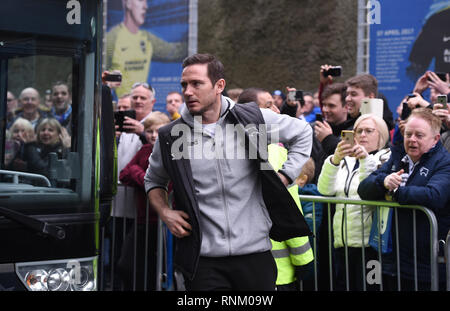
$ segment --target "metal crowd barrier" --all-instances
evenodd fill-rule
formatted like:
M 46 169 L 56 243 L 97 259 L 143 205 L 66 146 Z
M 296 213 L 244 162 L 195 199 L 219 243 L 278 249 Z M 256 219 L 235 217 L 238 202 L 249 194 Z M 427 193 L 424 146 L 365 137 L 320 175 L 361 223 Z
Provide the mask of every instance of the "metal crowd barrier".
M 397 272 L 397 290 L 401 290 L 400 280 L 401 276 L 399 253 L 400 245 L 399 246 L 398 218 L 397 209 L 410 209 L 413 215 L 413 223 L 415 224 L 417 211 L 422 212 L 426 215 L 430 225 L 430 230 L 429 234 L 430 240 L 430 275 L 431 291 L 437 291 L 439 286 L 438 265 L 439 259 L 438 254 L 438 229 L 436 217 L 432 211 L 422 206 L 408 205 L 401 205 L 395 202 L 381 201 L 373 201 L 357 200 L 345 198 L 316 196 L 300 195 L 300 201 L 306 201 L 313 202 L 313 235 L 314 233 L 313 244 L 314 258 L 317 258 L 317 232 L 315 226 L 316 221 L 315 216 L 315 207 L 316 203 L 322 203 L 327 205 L 322 218 L 326 215 L 327 219 L 328 247 L 329 279 L 330 290 L 333 290 L 333 279 L 332 236 L 332 230 L 331 204 L 344 204 L 344 219 L 346 216 L 345 208 L 348 204 L 364 206 L 375 206 L 378 212 L 380 207 L 388 207 L 394 210 L 395 225 L 392 229 L 392 238 L 395 239 L 397 247 L 392 251 L 395 255 Z M 416 256 L 414 256 L 414 265 L 415 269 L 414 278 L 415 290 L 418 291 L 417 260 Z M 317 260 L 314 260 L 314 290 L 318 290 L 317 278 Z M 416 243 L 417 234 L 415 225 L 412 229 L 412 234 L 414 242 L 414 254 L 417 254 Z M 347 278 L 346 289 L 349 290 L 348 277 L 348 257 L 345 257 Z M 382 259 L 381 248 L 378 246 L 378 259 L 382 266 Z M 363 281 L 365 291 L 367 282 L 365 273 L 363 273 L 365 279 Z M 450 277 L 450 272 L 447 270 L 447 285 Z M 383 291 L 383 282 L 381 277 L 380 291 Z M 344 245 L 346 255 L 348 252 L 348 246 Z M 362 248 L 363 258 L 364 261 L 364 248 Z M 363 220 L 361 216 L 361 225 L 363 225 Z M 447 238 L 447 251 L 448 249 L 448 236 Z M 362 234 L 362 240 L 364 240 L 364 234 Z M 364 262 L 362 267 L 366 268 Z M 380 222 L 377 227 L 380 228 Z M 380 241 L 379 235 L 377 240 Z
M 111 208 L 111 216 L 106 224 L 100 228 L 100 246 L 98 287 L 100 291 L 145 291 L 150 290 L 147 285 L 152 282 L 157 290 L 173 290 L 172 244 L 173 242 L 172 235 L 160 219 L 156 225 L 149 222 L 149 208 L 148 200 L 145 200 L 146 204 L 145 221 L 145 232 L 138 233 L 138 221 L 137 208 L 134 208 L 134 215 L 127 215 L 127 217 L 119 217 L 115 216 L 118 208 L 118 204 L 117 200 L 113 200 Z M 124 271 L 121 262 L 127 261 L 122 258 L 124 251 L 124 246 L 126 242 L 130 247 L 130 234 L 134 234 L 131 249 L 133 260 L 131 267 L 128 271 Z M 153 233 L 149 233 L 155 225 L 158 228 L 153 231 L 157 232 L 157 256 L 151 260 L 149 251 L 152 241 L 148 238 Z M 124 202 L 136 202 L 134 197 L 136 193 L 134 188 L 119 184 L 118 187 L 122 188 L 125 194 Z M 154 262 L 156 266 L 156 273 L 154 282 L 151 279 L 151 262 Z M 143 243 L 138 243 L 138 239 L 144 237 Z M 139 252 L 143 253 L 143 258 L 140 258 Z M 128 282 L 123 281 L 126 278 Z
M 430 291 L 437 291 L 439 286 L 438 261 L 446 262 L 447 281 L 446 279 L 447 290 L 450 290 L 450 264 L 448 258 L 450 258 L 450 230 L 444 243 L 444 250 L 445 258 L 438 258 L 438 251 L 439 243 L 437 235 L 437 221 L 433 212 L 421 206 L 401 205 L 397 203 L 384 201 L 369 201 L 330 197 L 300 195 L 300 200 L 313 202 L 313 230 L 312 246 L 314 254 L 312 287 L 303 289 L 304 281 L 300 282 L 301 290 L 308 290 L 319 291 L 319 274 L 325 271 L 318 271 L 318 256 L 317 252 L 318 246 L 315 214 L 315 207 L 317 203 L 323 203 L 324 207 L 322 219 L 327 216 L 328 254 L 328 262 L 329 290 L 333 292 L 334 276 L 332 234 L 332 223 L 331 206 L 338 203 L 346 205 L 373 206 L 377 210 L 381 207 L 393 208 L 394 212 L 393 217 L 397 218 L 397 209 L 409 209 L 413 215 L 414 225 L 416 218 L 416 212 L 425 213 L 430 226 L 430 277 L 431 284 Z M 101 253 L 99 285 L 99 290 L 148 290 L 146 286 L 142 287 L 137 287 L 136 266 L 137 258 L 134 258 L 133 272 L 133 288 L 124 287 L 117 272 L 117 265 L 118 255 L 129 231 L 131 226 L 135 231 L 134 250 L 134 256 L 137 256 L 137 243 L 136 239 L 137 215 L 133 219 L 116 219 L 112 217 L 109 226 L 101 229 Z M 158 219 L 156 271 L 156 290 L 176 290 L 172 258 L 173 241 L 172 236 L 164 224 Z M 394 221 L 396 225 L 392 227 L 392 237 L 396 242 L 397 247 L 393 252 L 397 261 L 397 290 L 401 290 L 400 278 L 401 274 L 399 262 L 399 241 L 398 222 Z M 147 282 L 149 266 L 148 267 L 149 258 L 144 257 L 144 282 Z M 349 290 L 348 277 L 348 256 L 347 245 L 345 245 L 345 259 L 347 272 L 346 289 Z M 415 290 L 418 290 L 417 263 L 417 258 L 414 258 L 415 273 L 414 278 Z M 412 233 L 415 248 L 417 233 L 414 226 Z M 378 259 L 382 266 L 382 253 L 378 250 Z M 363 283 L 366 291 L 367 276 L 365 272 Z M 146 238 L 145 243 L 145 251 L 149 246 L 150 242 Z M 383 282 L 381 277 L 381 283 L 378 290 L 383 291 Z M 362 259 L 364 262 L 364 248 L 362 248 Z M 147 218 L 146 232 L 149 226 Z M 149 207 L 147 201 L 147 217 Z M 414 254 L 418 251 L 414 248 Z M 363 221 L 361 216 L 361 225 Z M 363 261 L 363 270 L 365 266 Z
M 446 272 L 447 278 L 446 283 L 447 291 L 450 291 L 450 230 L 449 230 L 446 238 L 445 245 L 445 254 Z

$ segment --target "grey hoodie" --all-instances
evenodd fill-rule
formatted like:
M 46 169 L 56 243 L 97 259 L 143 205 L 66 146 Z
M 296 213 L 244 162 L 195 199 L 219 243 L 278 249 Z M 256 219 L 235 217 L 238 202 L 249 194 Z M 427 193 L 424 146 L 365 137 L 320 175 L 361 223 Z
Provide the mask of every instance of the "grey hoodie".
M 221 115 L 215 126 L 211 125 L 204 127 L 193 117 L 184 106 L 180 115 L 187 126 L 175 130 L 186 130 L 186 139 L 188 147 L 195 191 L 200 211 L 200 227 L 202 231 L 201 256 L 217 257 L 241 255 L 266 251 L 271 249 L 269 233 L 272 224 L 262 196 L 261 183 L 258 172 L 260 168 L 255 161 L 249 161 L 255 156 L 243 149 L 243 135 L 229 135 L 233 127 L 225 118 L 235 104 L 231 99 L 222 96 Z M 307 122 L 285 115 L 279 115 L 268 109 L 261 109 L 266 125 L 268 135 L 267 144 L 279 141 L 288 149 L 288 159 L 280 170 L 293 181 L 299 174 L 303 165 L 310 156 L 312 144 L 312 130 Z M 147 192 L 156 187 L 167 187 L 169 178 L 162 164 L 159 142 L 157 139 L 149 160 L 149 166 L 145 178 L 145 187 Z M 172 156 L 179 156 L 175 151 Z

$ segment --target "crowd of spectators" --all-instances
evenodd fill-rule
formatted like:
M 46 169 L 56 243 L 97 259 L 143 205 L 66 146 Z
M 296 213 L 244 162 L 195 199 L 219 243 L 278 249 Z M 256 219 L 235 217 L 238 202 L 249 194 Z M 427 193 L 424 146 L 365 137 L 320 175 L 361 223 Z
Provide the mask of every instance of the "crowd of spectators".
M 257 87 L 226 89 L 223 94 L 237 103 L 256 102 L 260 108 L 267 108 L 276 112 L 307 121 L 312 128 L 313 142 L 311 157 L 296 180 L 298 195 L 304 194 L 354 199 L 392 200 L 404 204 L 420 204 L 433 210 L 438 215 L 439 239 L 444 237 L 448 228 L 448 196 L 443 189 L 448 186 L 448 168 L 444 167 L 438 171 L 427 166 L 428 177 L 412 187 L 408 183 L 424 173 L 413 170 L 418 161 L 421 167 L 438 148 L 442 163 L 448 160 L 450 115 L 449 107 L 437 102 L 437 95 L 450 95 L 449 80 L 444 82 L 432 72 L 427 72 L 419 78 L 414 89 L 399 105 L 397 111 L 398 116 L 395 120 L 384 95 L 379 92 L 376 78 L 369 74 L 358 75 L 340 82 L 338 77 L 326 75 L 329 65 L 323 65 L 320 69 L 317 90 L 308 91 L 302 90 L 303 96 L 294 100 L 287 95 L 300 89 L 287 86 L 285 90 L 267 90 Z M 377 209 L 368 206 L 333 204 L 329 205 L 316 203 L 313 209 L 311 202 L 301 201 L 301 208 L 310 227 L 315 233 L 315 242 L 311 236 L 308 241 L 316 249 L 319 289 L 329 289 L 328 256 L 334 259 L 333 267 L 334 289 L 345 290 L 377 289 L 380 287 L 363 284 L 365 265 L 371 260 L 377 258 L 377 251 L 369 246 L 373 215 Z M 137 114 L 136 120 L 124 121 L 124 125 L 128 132 L 117 133 L 119 148 L 119 172 L 121 183 L 139 188 L 143 185 L 132 181 L 130 173 L 140 165 L 139 178 L 141 178 L 154 142 L 145 135 L 145 120 L 154 115 L 153 108 L 155 90 L 145 83 L 136 83 L 128 94 L 119 99 L 118 110 L 146 108 L 143 113 Z M 403 176 L 402 183 L 389 184 L 379 176 L 381 171 L 386 171 L 385 180 L 395 179 L 386 174 L 399 170 L 395 158 L 398 153 L 411 160 L 413 152 L 421 155 L 412 160 L 407 177 Z M 172 120 L 179 118 L 183 105 L 183 95 L 173 91 L 167 97 L 166 116 Z M 142 220 L 143 194 L 134 194 L 136 199 L 122 201 L 119 205 L 129 209 L 129 213 L 115 216 L 133 219 L 137 213 Z M 424 149 L 416 140 L 423 140 L 423 135 L 415 130 L 413 121 L 425 120 L 424 128 L 428 126 L 434 130 L 433 141 Z M 382 114 L 361 112 L 362 101 L 378 97 L 383 105 Z M 399 259 L 407 272 L 401 275 L 403 289 L 411 289 L 410 257 L 404 254 Z M 421 289 L 429 285 L 429 270 L 425 267 L 429 262 L 419 256 L 419 277 Z M 395 289 L 397 271 L 385 273 L 388 269 L 383 266 L 383 280 L 386 288 Z M 407 196 L 403 194 L 409 186 L 419 193 L 425 188 L 429 196 Z M 296 279 L 311 285 L 312 273 L 296 273 Z M 147 95 L 147 103 L 141 104 L 135 89 L 139 89 Z M 341 139 L 343 131 L 350 131 L 352 135 L 350 141 Z M 403 226 L 409 221 L 408 217 L 400 217 L 398 226 Z M 432 96 L 428 99 L 421 96 L 426 89 L 430 89 Z M 405 237 L 399 244 L 405 243 L 410 247 L 410 241 Z M 410 117 L 401 110 L 408 109 L 413 112 Z M 426 225 L 421 222 L 419 230 L 425 230 Z M 371 190 L 380 187 L 378 196 Z M 334 245 L 329 255 L 328 242 Z M 329 220 L 332 231 L 330 236 L 328 233 Z M 131 239 L 122 248 L 130 247 Z M 439 187 L 434 182 L 434 178 L 438 178 Z M 435 173 L 447 178 L 434 177 Z M 136 214 L 136 206 L 141 206 Z M 119 203 L 120 195 L 115 199 Z M 120 152 L 123 147 L 126 153 Z
M 448 193 L 450 169 L 450 110 L 447 104 L 450 98 L 450 77 L 445 82 L 433 72 L 427 70 L 417 81 L 411 93 L 406 95 L 395 112 L 399 115 L 395 120 L 384 95 L 379 92 L 376 78 L 369 74 L 357 75 L 344 80 L 326 74 L 332 66 L 324 65 L 320 68 L 317 90 L 302 90 L 302 96 L 294 98 L 288 95 L 301 89 L 287 86 L 285 90 L 268 90 L 257 87 L 226 89 L 223 94 L 237 103 L 255 102 L 259 107 L 306 121 L 311 125 L 313 143 L 310 157 L 295 182 L 296 195 L 330 196 L 360 200 L 389 200 L 404 204 L 422 205 L 432 210 L 437 216 L 440 239 L 444 239 L 450 226 L 449 198 Z M 132 288 L 133 247 L 137 238 L 140 251 L 147 234 L 151 247 L 147 249 L 148 264 L 151 266 L 146 288 L 155 289 L 156 227 L 156 214 L 146 209 L 147 198 L 144 188 L 144 176 L 149 164 L 148 159 L 156 142 L 159 128 L 181 117 L 184 95 L 174 90 L 166 96 L 166 112 L 153 111 L 156 90 L 145 82 L 135 82 L 129 92 L 120 97 L 114 107 L 117 112 L 133 111 L 132 115 L 125 115 L 120 126 L 116 123 L 116 138 L 118 157 L 119 188 L 115 198 L 111 215 L 117 222 L 115 230 L 127 237 L 115 247 L 116 258 L 124 288 Z M 5 150 L 5 169 L 48 175 L 49 153 L 56 153 L 59 159 L 66 157 L 71 145 L 72 123 L 72 105 L 70 89 L 67 83 L 58 81 L 52 85 L 48 100 L 42 100 L 38 91 L 31 87 L 23 88 L 17 99 L 11 91 L 7 93 L 8 107 L 7 121 L 8 139 Z M 299 200 L 299 207 L 315 237 L 309 237 L 309 244 L 315 249 L 319 289 L 329 289 L 328 258 L 333 258 L 333 287 L 340 290 L 376 289 L 380 287 L 363 284 L 365 267 L 370 260 L 377 259 L 378 252 L 369 245 L 375 208 L 363 205 L 325 204 Z M 417 259 L 419 286 L 423 290 L 429 287 L 429 238 L 421 236 L 418 245 L 414 246 L 409 233 L 412 220 L 409 211 L 399 211 L 396 225 L 401 229 L 399 243 L 390 254 L 383 254 L 383 280 L 388 288 L 396 289 L 398 272 L 393 267 L 393 253 L 399 246 L 402 289 L 412 289 L 414 276 L 412 257 L 413 248 L 420 249 Z M 373 98 L 381 99 L 382 114 L 361 112 L 362 103 Z M 311 285 L 311 260 L 306 260 L 307 271 L 296 270 L 295 279 Z M 420 236 L 429 231 L 426 220 L 419 216 L 415 223 Z M 444 289 L 445 272 L 440 268 L 440 286 Z M 140 259 L 137 268 L 140 276 L 145 263 Z M 426 98 L 421 94 L 430 89 L 430 97 Z M 342 138 L 349 132 L 350 140 Z M 144 229 L 145 222 L 152 230 Z M 330 255 L 329 242 L 333 247 Z

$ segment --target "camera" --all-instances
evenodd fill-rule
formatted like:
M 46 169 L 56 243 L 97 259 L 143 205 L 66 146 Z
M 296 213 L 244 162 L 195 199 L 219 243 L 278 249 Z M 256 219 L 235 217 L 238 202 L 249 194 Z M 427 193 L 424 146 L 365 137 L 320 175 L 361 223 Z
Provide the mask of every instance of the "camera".
M 323 72 L 323 76 L 325 77 L 330 76 L 338 77 L 342 75 L 342 66 L 335 66 L 331 67 L 327 70 Z
M 295 91 L 289 91 L 288 96 L 289 101 L 299 101 L 302 106 L 304 105 L 304 102 L 303 91 L 299 90 Z
M 406 120 L 409 116 L 411 114 L 411 110 L 406 102 L 403 102 L 402 105 L 402 107 L 401 120 Z
M 104 80 L 108 82 L 121 82 L 122 80 L 122 75 L 118 73 L 109 73 L 105 75 Z
M 123 123 L 125 119 L 125 117 L 129 117 L 133 119 L 136 119 L 136 111 L 134 110 L 126 110 L 122 111 L 115 111 L 114 113 L 115 121 L 115 125 L 118 125 L 119 127 L 117 130 L 117 131 L 122 132 L 127 132 L 130 131 L 123 128 Z
M 409 116 L 411 114 L 411 110 L 408 105 L 407 102 L 410 98 L 412 98 L 416 97 L 416 95 L 412 93 L 411 93 L 407 95 L 406 101 L 402 103 L 402 110 L 401 117 L 400 115 L 401 120 L 406 120 Z

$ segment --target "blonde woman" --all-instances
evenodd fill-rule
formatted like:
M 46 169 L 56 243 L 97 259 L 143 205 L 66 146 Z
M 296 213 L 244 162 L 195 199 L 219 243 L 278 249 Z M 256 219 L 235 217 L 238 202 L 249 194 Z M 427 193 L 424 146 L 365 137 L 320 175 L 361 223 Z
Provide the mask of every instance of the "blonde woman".
M 10 138 L 7 142 L 6 147 L 5 160 L 6 168 L 10 170 L 21 171 L 26 170 L 26 162 L 23 160 L 24 156 L 24 148 L 25 144 L 35 141 L 36 137 L 32 123 L 25 118 L 19 117 L 14 121 L 9 130 Z
M 384 163 L 390 157 L 390 150 L 385 147 L 389 138 L 388 128 L 384 120 L 373 114 L 368 114 L 359 116 L 354 125 L 354 146 L 343 140 L 339 142 L 334 153 L 325 160 L 318 181 L 318 189 L 321 194 L 327 196 L 334 196 L 343 198 L 360 199 L 357 191 L 359 183 Z M 336 204 L 336 211 L 333 218 L 333 225 L 334 245 L 337 256 L 337 290 L 344 290 L 346 282 L 346 267 L 344 258 L 345 244 L 348 248 L 349 268 L 349 280 L 350 290 L 363 290 L 362 248 L 365 248 L 365 256 L 366 262 L 376 255 L 368 244 L 372 222 L 372 216 L 373 208 L 368 206 L 350 205 Z
M 27 143 L 25 146 L 25 157 L 27 164 L 28 171 L 32 173 L 42 174 L 48 176 L 49 153 L 56 153 L 59 159 L 65 158 L 69 150 L 70 138 L 65 130 L 55 118 L 47 118 L 42 120 L 36 129 L 36 136 L 37 138 L 35 142 Z

